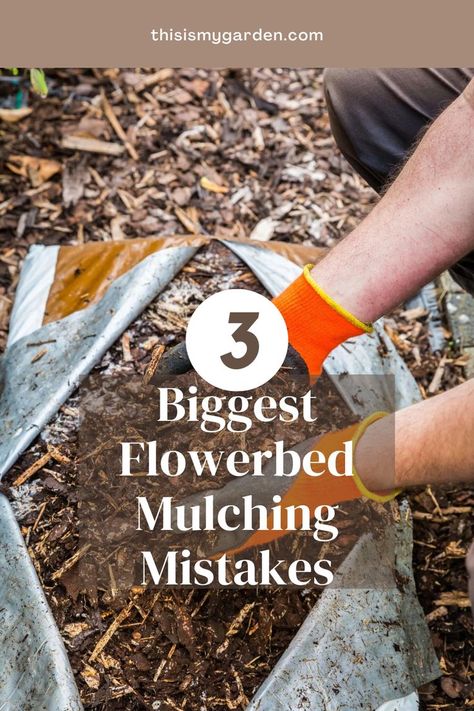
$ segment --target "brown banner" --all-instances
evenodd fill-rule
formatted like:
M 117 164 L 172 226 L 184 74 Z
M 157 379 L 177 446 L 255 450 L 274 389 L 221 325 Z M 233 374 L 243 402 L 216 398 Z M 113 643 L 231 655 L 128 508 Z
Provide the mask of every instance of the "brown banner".
M 0 66 L 88 66 L 207 66 L 465 66 L 472 65 L 474 53 L 472 32 L 474 13 L 473 0 L 458 0 L 452 4 L 422 0 L 400 0 L 393 2 L 378 0 L 298 0 L 270 2 L 266 0 L 213 0 L 158 2 L 151 0 L 141 0 L 131 3 L 124 0 L 83 0 L 74 3 L 61 0 L 49 0 L 45 3 L 18 0 L 5 6 L 0 29 Z

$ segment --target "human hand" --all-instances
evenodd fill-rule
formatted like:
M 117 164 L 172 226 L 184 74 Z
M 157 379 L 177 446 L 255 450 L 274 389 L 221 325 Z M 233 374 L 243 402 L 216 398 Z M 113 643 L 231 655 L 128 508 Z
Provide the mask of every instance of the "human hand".
M 291 473 L 285 463 L 285 459 L 278 450 L 258 474 L 252 472 L 217 489 L 208 490 L 194 494 L 175 504 L 183 509 L 183 519 L 187 526 L 196 519 L 198 509 L 200 531 L 204 528 L 204 522 L 208 522 L 209 510 L 214 514 L 227 506 L 229 513 L 226 517 L 226 524 L 231 530 L 216 525 L 211 539 L 204 542 L 204 549 L 199 552 L 207 557 L 213 557 L 220 553 L 235 554 L 257 546 L 269 543 L 304 527 L 304 516 L 301 510 L 307 507 L 310 520 L 314 520 L 318 507 L 330 507 L 346 501 L 366 497 L 379 502 L 391 501 L 400 490 L 378 493 L 370 492 L 364 485 L 353 464 L 353 454 L 358 442 L 372 422 L 383 417 L 385 413 L 376 413 L 360 423 L 304 441 L 291 448 Z M 250 500 L 252 507 L 264 506 L 268 513 L 265 527 L 257 524 L 261 521 L 259 510 L 252 511 L 252 527 L 244 526 L 246 501 Z M 279 506 L 279 520 L 275 521 L 272 509 Z M 177 518 L 175 513 L 171 520 L 175 526 Z

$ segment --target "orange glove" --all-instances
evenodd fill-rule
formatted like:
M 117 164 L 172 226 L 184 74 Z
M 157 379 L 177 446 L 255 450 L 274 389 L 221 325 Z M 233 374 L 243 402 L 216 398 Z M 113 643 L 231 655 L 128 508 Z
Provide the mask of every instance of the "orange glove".
M 327 471 L 319 476 L 311 476 L 301 470 L 292 480 L 290 486 L 283 495 L 280 505 L 281 509 L 281 530 L 272 530 L 272 514 L 268 518 L 267 530 L 258 530 L 251 533 L 247 539 L 225 553 L 234 554 L 243 551 L 255 546 L 261 546 L 289 534 L 286 507 L 305 505 L 313 509 L 323 505 L 331 506 L 339 503 L 364 497 L 383 503 L 395 498 L 402 490 L 398 489 L 390 491 L 372 492 L 367 489 L 353 465 L 352 476 L 344 475 L 336 476 Z M 331 453 L 342 450 L 345 442 L 352 441 L 352 452 L 354 461 L 356 448 L 360 439 L 371 424 L 387 414 L 382 412 L 377 412 L 360 422 L 338 431 L 330 432 L 322 436 L 317 442 L 317 451 L 324 453 L 326 463 Z M 300 508 L 295 514 L 295 524 L 297 529 L 302 527 L 303 516 Z
M 311 274 L 312 265 L 308 264 L 304 269 L 302 274 L 284 291 L 278 296 L 273 301 L 284 317 L 287 326 L 290 344 L 300 355 L 306 363 L 311 378 L 317 377 L 321 372 L 323 363 L 329 353 L 336 347 L 349 338 L 373 331 L 372 326 L 362 322 L 339 305 L 317 285 Z

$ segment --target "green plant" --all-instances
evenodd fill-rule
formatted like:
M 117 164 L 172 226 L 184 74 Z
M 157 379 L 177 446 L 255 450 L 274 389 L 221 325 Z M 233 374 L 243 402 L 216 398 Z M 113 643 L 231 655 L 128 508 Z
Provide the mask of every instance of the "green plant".
M 48 88 L 45 75 L 43 69 L 33 68 L 30 71 L 30 79 L 32 87 L 34 92 L 38 94 L 43 98 L 47 96 L 48 92 Z
M 45 75 L 43 70 L 38 68 L 32 68 L 29 70 L 30 74 L 30 80 L 33 91 L 37 94 L 44 98 L 48 95 L 48 88 Z M 15 76 L 18 76 L 19 72 L 18 68 L 9 68 L 10 72 Z

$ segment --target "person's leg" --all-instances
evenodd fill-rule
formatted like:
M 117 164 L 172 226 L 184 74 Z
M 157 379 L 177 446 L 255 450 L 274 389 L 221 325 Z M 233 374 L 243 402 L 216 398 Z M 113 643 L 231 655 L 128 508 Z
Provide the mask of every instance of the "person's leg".
M 326 69 L 324 75 L 324 88 L 332 132 L 341 151 L 351 164 L 379 194 L 390 176 L 404 161 L 421 133 L 465 88 L 474 74 L 474 69 Z
M 419 137 L 436 116 L 458 97 L 474 74 L 474 69 L 398 69 L 362 70 L 328 69 L 325 73 L 325 90 L 332 131 L 343 154 L 360 175 L 379 193 L 406 159 Z M 452 268 L 453 276 L 468 290 L 474 293 L 474 253 L 470 253 Z

